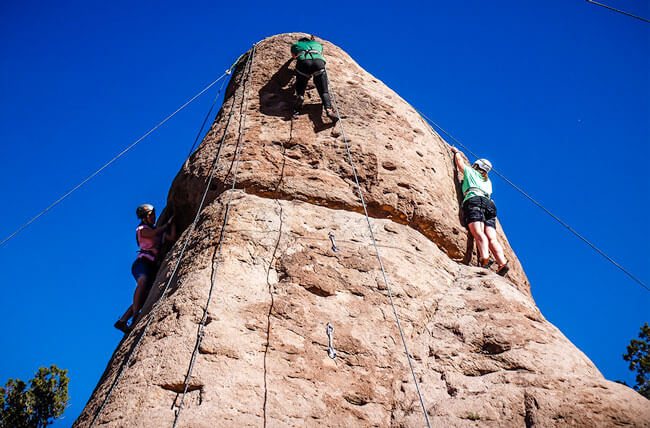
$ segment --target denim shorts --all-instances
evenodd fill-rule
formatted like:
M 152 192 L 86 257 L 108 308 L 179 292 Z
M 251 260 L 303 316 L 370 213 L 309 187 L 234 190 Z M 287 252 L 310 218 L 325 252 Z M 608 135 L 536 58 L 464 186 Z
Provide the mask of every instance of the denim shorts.
M 142 276 L 146 276 L 148 284 L 154 281 L 157 271 L 157 267 L 155 262 L 148 259 L 144 257 L 138 257 L 134 262 L 132 266 L 132 274 L 136 281 Z
M 474 222 L 480 222 L 485 223 L 485 225 L 496 229 L 496 222 L 497 210 L 493 201 L 489 198 L 481 196 L 474 196 L 463 203 L 463 209 L 465 221 L 467 225 Z

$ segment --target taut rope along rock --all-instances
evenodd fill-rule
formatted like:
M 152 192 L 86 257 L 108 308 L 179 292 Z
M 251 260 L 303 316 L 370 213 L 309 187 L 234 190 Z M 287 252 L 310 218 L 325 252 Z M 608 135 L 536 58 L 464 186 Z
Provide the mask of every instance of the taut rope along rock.
M 194 231 L 213 178 L 218 163 L 228 127 L 234 108 L 234 99 L 233 104 L 224 132 L 223 137 L 215 158 L 209 180 L 207 182 L 203 196 L 195 215 L 194 220 L 186 233 L 186 237 L 174 268 L 164 288 L 137 340 L 127 355 L 127 358 L 123 361 L 115 378 L 106 394 L 104 399 L 94 415 L 89 427 L 92 428 L 103 410 L 123 374 L 125 369 L 129 364 L 134 354 L 139 347 L 149 327 L 160 307 L 173 280 L 179 267 L 191 237 Z M 234 68 L 241 58 L 241 55 L 230 69 Z M 122 343 L 128 342 L 123 339 Z M 174 114 L 180 110 L 179 108 Z
M 649 426 L 650 409 L 645 399 L 629 388 L 604 379 L 592 362 L 540 313 L 532 297 L 526 277 L 511 247 L 506 255 L 513 265 L 513 276 L 505 280 L 494 273 L 462 263 L 471 249 L 460 216 L 454 169 L 445 143 L 408 104 L 337 47 L 323 40 L 329 75 L 335 90 L 350 151 L 347 155 L 342 131 L 322 116 L 321 101 L 312 87 L 307 89 L 300 117 L 290 120 L 295 99 L 288 59 L 290 45 L 304 34 L 270 36 L 257 44 L 252 72 L 240 61 L 225 92 L 226 100 L 208 134 L 173 181 L 167 203 L 187 229 L 194 224 L 191 241 L 181 255 L 186 235 L 175 244 L 161 266 L 159 282 L 178 267 L 145 337 L 128 363 L 98 422 L 107 428 L 127 426 L 170 426 L 188 374 L 188 364 L 212 281 L 213 259 L 220 244 L 223 257 L 219 259 L 218 278 L 177 427 L 224 426 L 424 426 L 421 405 L 411 385 L 414 371 L 433 426 L 458 427 L 473 425 L 520 427 L 531 421 L 540 426 Z M 87 428 L 138 335 L 140 328 L 122 343 L 74 428 Z M 408 366 L 383 277 L 377 268 L 376 249 L 367 235 L 369 218 L 390 286 L 414 370 Z M 238 130 L 227 126 L 230 107 L 239 110 L 244 93 L 250 93 L 245 134 L 237 147 Z M 164 286 L 160 282 L 145 305 L 145 311 L 153 310 Z M 332 344 L 338 356 L 330 359 L 326 323 L 335 328 Z M 230 205 L 226 237 L 219 242 L 226 207 Z M 497 224 L 500 241 L 507 242 L 502 228 Z M 333 251 L 329 233 L 333 233 L 338 252 Z M 235 190 L 231 182 L 239 158 Z M 221 161 L 214 167 L 215 153 L 221 150 Z M 368 218 L 359 197 L 359 186 L 365 202 Z M 569 280 L 558 279 L 559 285 L 570 286 Z M 348 158 L 352 157 L 358 183 Z M 193 223 L 198 207 L 202 215 Z
M 214 289 L 217 271 L 219 266 L 230 210 L 232 199 L 237 182 L 241 150 L 243 143 L 243 139 L 246 128 L 246 118 L 248 110 L 248 105 L 250 88 L 256 45 L 253 45 L 247 60 L 248 76 L 243 85 L 242 94 L 242 99 L 240 111 L 240 118 L 239 137 L 237 141 L 236 156 L 235 166 L 232 181 L 231 190 L 225 212 L 224 219 L 216 249 L 210 287 L 202 318 L 198 328 L 197 338 L 190 362 L 184 385 L 184 387 L 174 420 L 173 424 L 173 428 L 177 426 L 189 386 L 195 361 L 203 338 L 205 325 L 208 318 L 208 312 Z

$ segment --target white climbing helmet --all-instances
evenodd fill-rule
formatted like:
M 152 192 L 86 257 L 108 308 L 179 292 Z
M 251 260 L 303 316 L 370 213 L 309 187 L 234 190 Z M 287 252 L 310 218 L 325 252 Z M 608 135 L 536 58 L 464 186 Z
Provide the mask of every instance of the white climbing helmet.
M 474 162 L 473 166 L 478 168 L 486 172 L 486 173 L 490 171 L 492 169 L 492 165 L 491 162 L 486 159 L 478 159 L 478 160 Z

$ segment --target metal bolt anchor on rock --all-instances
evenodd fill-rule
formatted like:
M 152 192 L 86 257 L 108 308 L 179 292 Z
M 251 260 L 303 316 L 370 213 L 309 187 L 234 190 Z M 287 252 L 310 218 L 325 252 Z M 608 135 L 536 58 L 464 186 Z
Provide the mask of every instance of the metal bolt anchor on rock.
M 335 253 L 340 251 L 336 246 L 334 234 L 331 232 L 330 231 L 328 235 L 332 244 L 332 249 Z
M 334 329 L 332 325 L 328 322 L 327 327 L 327 333 L 329 341 L 329 343 L 328 356 L 333 359 L 335 359 L 337 355 L 337 354 L 333 346 L 333 335 Z

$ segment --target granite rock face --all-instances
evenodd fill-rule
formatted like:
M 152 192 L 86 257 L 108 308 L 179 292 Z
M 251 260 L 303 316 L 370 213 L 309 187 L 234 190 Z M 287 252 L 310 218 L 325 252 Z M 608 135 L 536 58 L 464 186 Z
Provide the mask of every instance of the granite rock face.
M 290 46 L 301 34 L 282 34 L 261 41 L 253 55 L 251 80 L 247 79 L 245 56 L 235 71 L 223 107 L 205 140 L 181 169 L 170 190 L 168 205 L 185 231 L 166 256 L 136 328 L 121 342 L 75 427 L 88 427 L 140 335 L 179 258 L 218 152 L 220 156 L 202 211 L 165 298 L 96 422 L 96 426 L 172 427 L 198 335 L 198 327 L 212 289 L 206 320 L 178 427 L 250 426 L 345 426 L 418 427 L 426 425 L 351 169 L 340 128 L 323 115 L 315 89 L 309 85 L 303 114 L 292 120 L 292 66 L 286 60 Z M 532 298 L 526 276 L 499 225 L 499 236 L 513 269 L 506 279 L 468 264 L 476 256 L 467 231 L 460 219 L 458 182 L 447 146 L 404 100 L 358 66 L 349 56 L 332 44 L 323 42 L 332 84 L 390 286 L 432 426 L 451 427 L 650 426 L 650 402 L 626 386 L 605 380 L 590 360 L 543 317 Z M 327 323 L 334 327 L 332 338 L 337 358 L 328 357 Z M 235 147 L 242 141 L 239 165 Z M 333 250 L 330 232 L 339 251 Z

